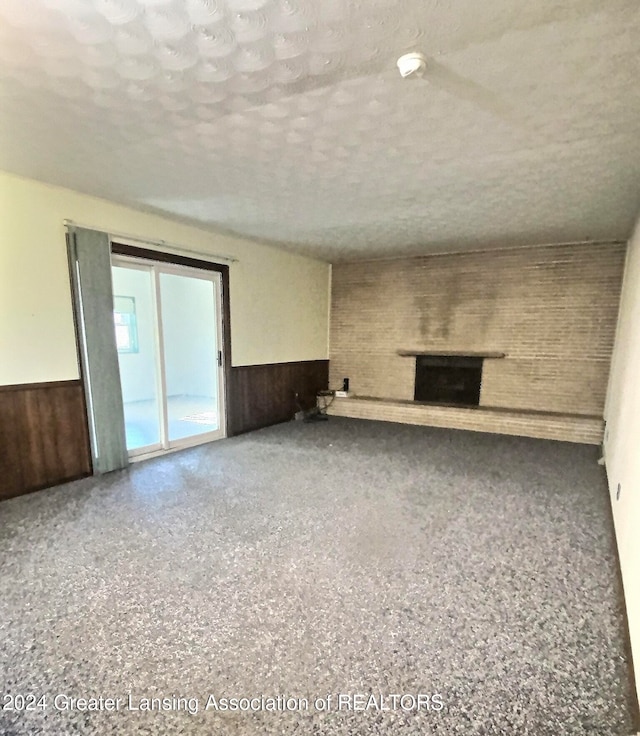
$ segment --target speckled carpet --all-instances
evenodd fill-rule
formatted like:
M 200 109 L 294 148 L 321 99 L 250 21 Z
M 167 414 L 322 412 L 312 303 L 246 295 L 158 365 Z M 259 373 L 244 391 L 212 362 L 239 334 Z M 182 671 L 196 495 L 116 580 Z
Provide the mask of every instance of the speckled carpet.
M 624 643 L 624 624 L 604 477 L 596 447 L 333 418 L 317 425 L 294 422 L 142 463 L 98 479 L 86 479 L 0 504 L 0 680 L 4 709 L 0 714 L 0 734 L 211 734 L 223 736 L 381 734 L 463 736 L 497 734 L 625 736 L 633 731 L 635 716 Z

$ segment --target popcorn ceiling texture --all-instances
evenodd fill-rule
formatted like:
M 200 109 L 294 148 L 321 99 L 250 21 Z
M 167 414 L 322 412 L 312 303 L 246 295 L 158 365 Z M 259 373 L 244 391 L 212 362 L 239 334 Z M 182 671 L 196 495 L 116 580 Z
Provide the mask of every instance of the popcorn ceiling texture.
M 0 4 L 0 168 L 134 206 L 162 211 L 208 227 L 266 240 L 334 261 L 380 255 L 592 239 L 627 239 L 636 216 L 640 192 L 640 98 L 637 93 L 637 60 L 640 54 L 640 7 L 636 0 L 342 0 L 3 0 Z M 422 49 L 430 59 L 424 80 L 401 80 L 394 63 L 400 53 Z
M 424 423 L 454 422 L 448 426 L 470 429 L 484 427 L 490 431 L 526 431 L 528 422 L 532 436 L 599 442 L 624 264 L 625 246 L 613 244 L 541 247 L 334 265 L 332 272 L 332 298 L 330 340 L 330 387 L 341 386 L 342 378 L 349 376 L 351 389 L 357 396 L 406 401 L 414 397 L 415 358 L 397 355 L 398 350 L 469 352 L 503 352 L 507 357 L 484 360 L 480 406 L 512 410 L 514 417 L 490 411 L 464 417 L 464 410 L 430 412 Z M 332 408 L 336 413 L 399 421 L 403 414 L 408 422 L 418 419 L 418 410 L 412 405 L 383 406 L 379 402 L 366 407 L 341 400 Z M 589 420 L 551 417 L 545 434 L 544 418 L 516 413 L 532 411 L 584 416 Z
M 132 466 L 128 469 L 0 503 L 0 682 L 2 693 L 66 694 L 70 696 L 198 697 L 202 709 L 209 693 L 221 696 L 289 695 L 312 698 L 333 693 L 442 693 L 443 712 L 215 713 L 156 712 L 152 713 L 0 712 L 2 736 L 110 735 L 339 736 L 624 736 L 634 731 L 632 689 L 624 643 L 624 621 L 608 497 L 596 449 L 564 443 L 332 418 L 326 423 L 293 422 Z

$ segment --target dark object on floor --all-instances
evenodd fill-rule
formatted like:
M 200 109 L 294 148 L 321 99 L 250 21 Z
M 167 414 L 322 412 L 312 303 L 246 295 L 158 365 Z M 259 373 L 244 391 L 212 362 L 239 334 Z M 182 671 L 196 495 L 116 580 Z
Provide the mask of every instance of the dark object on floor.
M 304 421 L 308 423 L 309 422 L 325 421 L 329 419 L 328 415 L 323 410 L 317 407 L 305 413 Z

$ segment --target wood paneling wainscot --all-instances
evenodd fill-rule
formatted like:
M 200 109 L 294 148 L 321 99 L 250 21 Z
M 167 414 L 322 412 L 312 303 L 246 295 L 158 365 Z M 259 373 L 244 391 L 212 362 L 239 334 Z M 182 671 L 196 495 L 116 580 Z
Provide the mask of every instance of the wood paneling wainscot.
M 6 386 L 0 386 L 0 499 L 9 498 L 91 474 L 91 459 L 83 390 L 80 380 Z
M 292 419 L 298 409 L 297 402 L 306 410 L 315 406 L 317 391 L 326 389 L 328 385 L 328 360 L 316 360 L 259 365 L 232 367 L 231 372 L 231 379 L 228 391 L 229 399 L 229 434 L 238 434 Z

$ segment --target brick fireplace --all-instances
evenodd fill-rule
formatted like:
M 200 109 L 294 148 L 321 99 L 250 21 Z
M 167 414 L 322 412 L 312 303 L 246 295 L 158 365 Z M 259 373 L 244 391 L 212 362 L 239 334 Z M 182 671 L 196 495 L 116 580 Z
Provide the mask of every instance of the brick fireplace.
M 481 385 L 483 359 L 478 357 L 460 356 L 435 356 L 424 355 L 416 357 L 416 371 L 414 400 L 418 401 L 452 405 L 473 406 L 479 405 Z
M 602 439 L 602 417 L 624 265 L 625 245 L 618 243 L 591 243 L 574 245 L 540 246 L 333 265 L 330 364 L 330 386 L 340 385 L 344 376 L 350 377 L 352 397 L 336 400 L 330 412 L 347 416 L 472 429 L 596 443 Z

